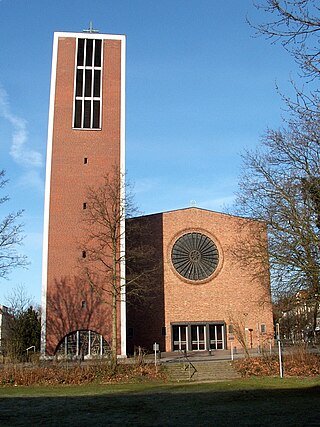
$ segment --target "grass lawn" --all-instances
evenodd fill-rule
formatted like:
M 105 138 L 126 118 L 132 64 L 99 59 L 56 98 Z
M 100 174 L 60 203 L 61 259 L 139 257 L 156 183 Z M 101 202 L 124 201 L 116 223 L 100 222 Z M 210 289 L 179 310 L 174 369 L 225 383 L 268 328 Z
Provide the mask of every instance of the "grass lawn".
M 45 387 L 0 387 L 0 426 L 118 426 L 204 426 L 257 425 L 274 426 L 278 425 L 287 426 L 320 425 L 320 379 L 262 378 L 213 383 L 195 384 L 167 384 L 159 383 Z

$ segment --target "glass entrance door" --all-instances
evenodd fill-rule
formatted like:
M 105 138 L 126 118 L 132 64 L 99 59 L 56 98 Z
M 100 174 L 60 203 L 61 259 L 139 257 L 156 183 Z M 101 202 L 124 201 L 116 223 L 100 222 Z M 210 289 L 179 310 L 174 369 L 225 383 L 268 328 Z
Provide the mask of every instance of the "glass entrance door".
M 184 351 L 187 350 L 187 336 L 188 336 L 187 332 L 188 326 L 186 325 L 176 325 L 172 327 L 173 339 L 173 350 L 175 351 L 180 350 Z
M 205 350 L 205 325 L 191 325 L 191 349 L 194 350 Z
M 209 340 L 210 350 L 213 349 L 223 349 L 225 348 L 224 335 L 224 325 L 222 324 L 210 324 L 209 327 Z
M 187 323 L 179 325 L 172 325 L 172 351 L 193 351 L 216 350 L 222 350 L 226 348 L 225 329 L 225 323 L 210 323 Z

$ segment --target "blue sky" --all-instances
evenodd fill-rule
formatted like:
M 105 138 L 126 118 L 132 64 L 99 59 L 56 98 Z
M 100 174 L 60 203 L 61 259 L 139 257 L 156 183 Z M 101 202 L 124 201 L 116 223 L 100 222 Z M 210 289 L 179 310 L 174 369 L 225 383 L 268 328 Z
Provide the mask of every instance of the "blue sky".
M 136 202 L 143 214 L 187 207 L 194 203 L 199 207 L 220 211 L 232 203 L 237 186 L 241 163 L 240 154 L 244 148 L 254 147 L 267 127 L 280 127 L 283 104 L 275 89 L 277 83 L 285 94 L 291 93 L 289 80 L 296 75 L 296 66 L 287 53 L 279 46 L 273 46 L 261 37 L 254 37 L 254 32 L 245 21 L 247 15 L 255 22 L 263 21 L 265 16 L 254 8 L 252 0 L 94 0 L 88 1 L 76 0 L 0 0 L 0 36 L 2 41 L 0 60 L 0 169 L 4 168 L 10 181 L 6 189 L 11 198 L 10 202 L 1 206 L 0 219 L 6 212 L 23 208 L 26 238 L 22 251 L 28 255 L 30 263 L 29 270 L 17 270 L 6 280 L 0 279 L 0 303 L 5 303 L 5 298 L 16 285 L 23 285 L 36 302 L 40 302 L 44 182 L 53 31 L 82 31 L 93 20 L 93 26 L 104 33 L 127 34 L 126 127 L 126 164 L 129 178 L 135 184 Z

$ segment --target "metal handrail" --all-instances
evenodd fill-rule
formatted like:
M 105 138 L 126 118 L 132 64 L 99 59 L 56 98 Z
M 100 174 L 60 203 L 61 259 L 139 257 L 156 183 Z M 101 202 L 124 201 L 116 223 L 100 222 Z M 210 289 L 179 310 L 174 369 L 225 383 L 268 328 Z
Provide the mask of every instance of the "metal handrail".
M 197 371 L 196 367 L 193 364 L 189 359 L 186 349 L 185 351 L 179 350 L 179 354 L 180 352 L 182 355 L 180 359 L 183 361 L 184 370 L 186 371 L 188 368 L 189 374 L 189 380 L 192 378 Z M 191 372 L 191 367 L 193 370 L 192 374 Z

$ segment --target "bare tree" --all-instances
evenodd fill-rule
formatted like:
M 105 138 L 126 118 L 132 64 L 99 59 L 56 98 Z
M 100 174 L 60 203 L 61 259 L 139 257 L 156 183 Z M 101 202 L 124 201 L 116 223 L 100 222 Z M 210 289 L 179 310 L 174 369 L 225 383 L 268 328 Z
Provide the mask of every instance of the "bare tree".
M 30 296 L 28 296 L 24 287 L 20 285 L 14 288 L 10 294 L 6 298 L 6 303 L 8 306 L 6 328 L 6 339 L 4 340 L 3 347 L 4 353 L 9 357 L 11 361 L 25 361 L 28 357 L 28 350 L 31 346 L 34 352 L 39 352 L 40 346 L 40 329 L 41 331 L 40 309 L 34 305 Z
M 86 209 L 83 210 L 84 233 L 85 237 L 81 245 L 82 250 L 81 269 L 86 279 L 104 302 L 111 306 L 112 316 L 111 349 L 113 362 L 117 355 L 118 302 L 125 298 L 125 279 L 124 264 L 125 258 L 124 245 L 125 221 L 126 217 L 131 216 L 136 212 L 133 200 L 133 194 L 125 183 L 124 176 L 115 168 L 110 174 L 106 175 L 99 186 L 89 188 L 87 194 Z
M 306 76 L 314 78 L 320 76 L 320 56 L 319 47 L 320 25 L 320 9 L 318 0 L 265 0 L 256 4 L 257 8 L 263 10 L 271 18 L 268 22 L 257 25 L 250 23 L 259 33 L 268 37 L 274 42 L 280 42 L 284 47 L 288 51 L 292 54 Z
M 31 297 L 27 294 L 26 290 L 23 285 L 19 285 L 15 287 L 14 287 L 8 295 L 6 295 L 5 299 L 10 311 L 13 316 L 17 317 L 21 314 L 26 311 L 29 306 L 33 305 L 33 302 Z
M 313 332 L 316 328 L 319 309 L 319 284 L 320 278 L 319 259 L 320 204 L 319 145 L 319 108 L 320 102 L 318 92 L 313 88 L 308 92 L 303 88 L 299 88 L 293 83 L 297 99 L 291 99 L 282 95 L 291 116 L 281 130 L 268 130 L 263 140 L 261 149 L 244 153 L 244 170 L 240 184 L 240 189 L 237 202 L 242 212 L 267 221 L 269 229 L 269 242 L 273 290 L 276 301 L 285 301 L 289 304 L 286 310 L 293 311 L 288 302 L 296 301 L 297 292 L 303 290 L 304 297 L 312 313 Z M 274 43 L 279 42 L 293 56 L 303 73 L 304 77 L 315 81 L 320 75 L 320 53 L 319 49 L 320 21 L 320 8 L 317 0 L 257 0 L 256 7 L 266 13 L 265 23 L 259 24 L 250 23 L 258 33 L 267 37 Z
M 246 334 L 245 319 L 241 318 L 242 317 L 235 319 L 232 315 L 229 319 L 229 324 L 233 326 L 232 327 L 233 333 L 236 338 L 242 347 L 245 353 L 245 357 L 250 357 L 248 342 Z
M 269 237 L 269 247 L 272 283 L 274 294 L 286 292 L 293 294 L 301 290 L 308 291 L 308 302 L 312 301 L 314 318 L 313 327 L 315 330 L 319 304 L 320 264 L 320 231 L 319 227 L 320 211 L 319 201 L 320 195 L 320 113 L 305 109 L 301 111 L 293 110 L 293 116 L 283 129 L 277 130 L 268 130 L 259 149 L 245 152 L 243 156 L 243 170 L 236 202 L 237 213 L 265 221 L 268 225 Z
M 17 247 L 22 244 L 24 238 L 23 234 L 23 224 L 17 222 L 21 217 L 24 211 L 20 210 L 19 211 L 10 213 L 0 220 L 0 278 L 7 278 L 10 272 L 17 267 L 25 267 L 27 264 L 26 256 L 22 255 L 17 252 Z M 2 190 L 8 182 L 5 178 L 5 174 L 4 170 L 0 170 L 0 190 Z M 9 196 L 0 197 L 0 205 L 3 204 L 9 200 Z

